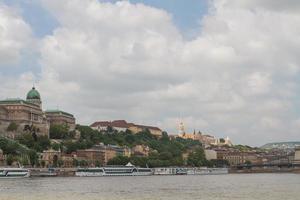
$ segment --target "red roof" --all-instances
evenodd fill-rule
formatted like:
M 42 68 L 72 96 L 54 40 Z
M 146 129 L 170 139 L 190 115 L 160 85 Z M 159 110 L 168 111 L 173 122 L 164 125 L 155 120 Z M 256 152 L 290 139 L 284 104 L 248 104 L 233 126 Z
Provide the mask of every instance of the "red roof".
M 106 121 L 97 121 L 99 122 L 95 122 L 89 126 L 92 126 L 90 127 L 104 126 L 109 126 L 110 122 Z
M 129 124 L 124 120 L 114 120 L 116 121 L 112 121 L 110 126 L 112 127 L 127 128 L 129 127 Z

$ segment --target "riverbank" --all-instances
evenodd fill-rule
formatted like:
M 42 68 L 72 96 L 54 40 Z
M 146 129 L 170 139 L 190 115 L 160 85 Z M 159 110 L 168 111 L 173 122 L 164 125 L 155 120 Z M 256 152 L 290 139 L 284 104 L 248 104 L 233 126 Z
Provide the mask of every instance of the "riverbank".
M 71 177 L 76 176 L 75 174 L 78 169 L 79 168 L 54 168 L 50 170 L 46 168 L 30 168 L 30 173 L 32 177 Z M 241 169 L 232 169 L 228 168 L 228 173 L 222 173 L 225 174 L 246 174 L 279 173 L 293 173 L 300 174 L 300 168 L 263 168 Z M 191 171 L 192 168 L 153 168 L 153 174 L 154 176 L 161 175 L 214 175 L 213 171 L 216 171 L 216 169 L 212 169 L 208 168 L 206 169 L 202 169 L 202 171 L 207 173 L 190 174 L 192 173 L 182 173 L 182 170 Z M 180 173 L 176 173 L 176 169 L 181 169 Z M 164 172 L 166 173 L 162 173 L 162 171 Z
M 300 168 L 253 168 L 251 169 L 229 169 L 229 173 L 231 174 L 235 174 L 250 173 L 295 173 L 300 174 Z

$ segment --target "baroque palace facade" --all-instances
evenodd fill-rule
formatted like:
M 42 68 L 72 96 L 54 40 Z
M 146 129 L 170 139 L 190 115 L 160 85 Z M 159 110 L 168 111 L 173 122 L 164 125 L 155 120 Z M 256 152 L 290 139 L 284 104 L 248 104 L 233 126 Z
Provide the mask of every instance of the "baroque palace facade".
M 59 110 L 53 110 L 45 111 L 45 113 L 42 109 L 42 103 L 40 93 L 33 87 L 27 94 L 26 100 L 20 99 L 21 98 L 13 99 L 8 99 L 0 101 L 0 135 L 3 135 L 12 137 L 16 136 L 14 134 L 23 132 L 27 130 L 32 130 L 33 127 L 37 135 L 49 135 L 50 124 L 64 124 L 68 126 L 71 130 L 75 129 L 75 119 L 73 115 Z M 17 126 L 17 130 L 12 132 L 8 132 L 8 128 L 13 121 Z

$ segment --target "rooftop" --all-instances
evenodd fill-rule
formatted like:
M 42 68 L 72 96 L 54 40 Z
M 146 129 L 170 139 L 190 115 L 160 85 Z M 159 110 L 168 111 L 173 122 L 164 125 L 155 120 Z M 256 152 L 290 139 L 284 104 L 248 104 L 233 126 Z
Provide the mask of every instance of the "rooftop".
M 4 100 L 0 100 L 0 105 L 3 104 L 24 104 L 31 105 L 37 107 L 37 105 L 33 103 L 27 101 L 20 98 L 8 98 Z
M 67 115 L 67 116 L 74 117 L 73 115 L 64 111 L 63 111 L 56 109 L 52 109 L 44 111 L 47 113 L 45 114 L 49 113 L 54 114 Z

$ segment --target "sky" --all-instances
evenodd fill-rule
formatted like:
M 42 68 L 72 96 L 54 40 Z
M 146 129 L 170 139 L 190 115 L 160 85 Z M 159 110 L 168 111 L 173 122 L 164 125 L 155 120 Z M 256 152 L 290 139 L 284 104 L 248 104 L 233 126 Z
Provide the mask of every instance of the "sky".
M 259 146 L 269 142 L 290 141 L 299 141 L 300 117 L 299 92 L 300 54 L 300 1 L 296 0 L 163 0 L 135 0 L 127 1 L 105 0 L 0 0 L 0 99 L 15 97 L 25 98 L 27 92 L 34 84 L 41 94 L 44 109 L 58 108 L 74 114 L 79 124 L 90 124 L 95 121 L 121 119 L 136 123 L 157 126 L 171 134 L 176 134 L 179 122 L 184 122 L 187 132 L 199 131 L 219 137 L 229 136 L 234 143 Z

